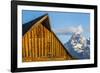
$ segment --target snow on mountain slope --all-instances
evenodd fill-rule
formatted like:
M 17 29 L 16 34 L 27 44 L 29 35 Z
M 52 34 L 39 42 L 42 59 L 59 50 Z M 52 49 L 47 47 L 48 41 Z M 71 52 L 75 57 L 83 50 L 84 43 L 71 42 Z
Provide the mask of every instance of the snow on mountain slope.
M 90 40 L 86 39 L 82 34 L 78 32 L 79 33 L 75 32 L 67 43 L 64 44 L 65 47 L 68 48 L 69 53 L 74 57 L 80 59 L 89 59 L 90 57 Z

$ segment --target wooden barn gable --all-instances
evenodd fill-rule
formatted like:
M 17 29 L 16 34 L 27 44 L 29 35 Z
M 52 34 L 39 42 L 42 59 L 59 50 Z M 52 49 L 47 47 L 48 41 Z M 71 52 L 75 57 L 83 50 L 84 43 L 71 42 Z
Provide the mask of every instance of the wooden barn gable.
M 61 42 L 57 37 L 53 31 L 52 30 L 50 24 L 50 22 L 48 14 L 46 14 L 42 16 L 37 18 L 36 19 L 29 22 L 25 24 L 23 24 L 23 31 L 22 36 L 23 34 L 22 41 L 22 54 L 23 62 L 27 62 L 38 61 L 53 61 L 58 60 L 56 61 L 64 60 L 68 60 L 72 59 L 72 57 L 68 52 L 66 48 L 65 48 Z

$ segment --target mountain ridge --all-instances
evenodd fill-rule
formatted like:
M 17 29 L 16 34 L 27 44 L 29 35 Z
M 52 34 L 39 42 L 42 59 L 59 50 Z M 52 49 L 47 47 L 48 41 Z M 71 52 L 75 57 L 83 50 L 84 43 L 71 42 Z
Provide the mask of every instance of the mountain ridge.
M 67 48 L 67 49 L 70 54 L 74 57 L 80 59 L 89 59 L 90 57 L 90 39 L 86 39 L 81 33 L 73 33 L 72 37 L 69 39 L 70 40 L 63 45 Z

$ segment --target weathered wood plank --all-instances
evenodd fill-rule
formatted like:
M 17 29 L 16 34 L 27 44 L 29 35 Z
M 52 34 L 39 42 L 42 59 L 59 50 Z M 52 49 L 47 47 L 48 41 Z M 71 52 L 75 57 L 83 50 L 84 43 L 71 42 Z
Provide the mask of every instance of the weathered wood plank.
M 29 57 L 33 56 L 32 55 L 31 50 L 31 39 L 30 34 L 32 33 L 28 32 L 28 40 L 29 52 Z
M 25 40 L 23 36 L 22 43 L 22 56 L 24 59 L 25 55 L 25 41 L 24 43 Z
M 26 53 L 26 57 L 30 56 L 28 54 L 28 44 L 27 40 L 28 42 L 27 37 L 27 33 L 25 36 L 25 45 Z
M 33 28 L 26 33 L 23 38 L 22 43 L 22 53 L 23 53 L 22 55 L 24 59 L 25 62 L 34 61 L 41 61 L 56 60 L 65 60 L 65 56 L 67 60 L 68 59 L 71 57 L 66 53 L 66 52 L 64 48 L 55 36 L 55 34 L 54 34 L 50 31 L 44 26 L 40 23 L 39 23 L 37 27 L 35 24 L 35 28 Z M 24 57 L 25 55 L 25 59 Z

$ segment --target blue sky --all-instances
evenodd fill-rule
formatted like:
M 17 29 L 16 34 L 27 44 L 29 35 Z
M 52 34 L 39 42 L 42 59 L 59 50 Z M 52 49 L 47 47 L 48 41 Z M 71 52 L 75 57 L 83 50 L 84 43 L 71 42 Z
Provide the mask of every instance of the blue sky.
M 76 30 L 78 26 L 81 26 L 83 30 L 83 33 L 82 34 L 87 38 L 91 37 L 90 36 L 90 29 L 89 31 L 90 23 L 90 14 L 86 13 L 78 13 L 72 12 L 74 13 L 70 12 L 52 12 L 38 11 L 27 10 L 23 10 L 22 13 L 22 20 L 23 24 L 35 19 L 36 18 L 45 14 L 48 13 L 50 20 L 52 30 L 54 31 L 58 37 L 62 42 L 63 44 L 67 42 L 70 38 L 72 35 L 73 34 L 61 34 L 59 35 L 57 31 L 56 33 L 56 31 L 60 29 L 61 30 L 66 30 L 63 32 L 65 32 L 69 31 L 67 30 L 71 28 L 76 28 Z

